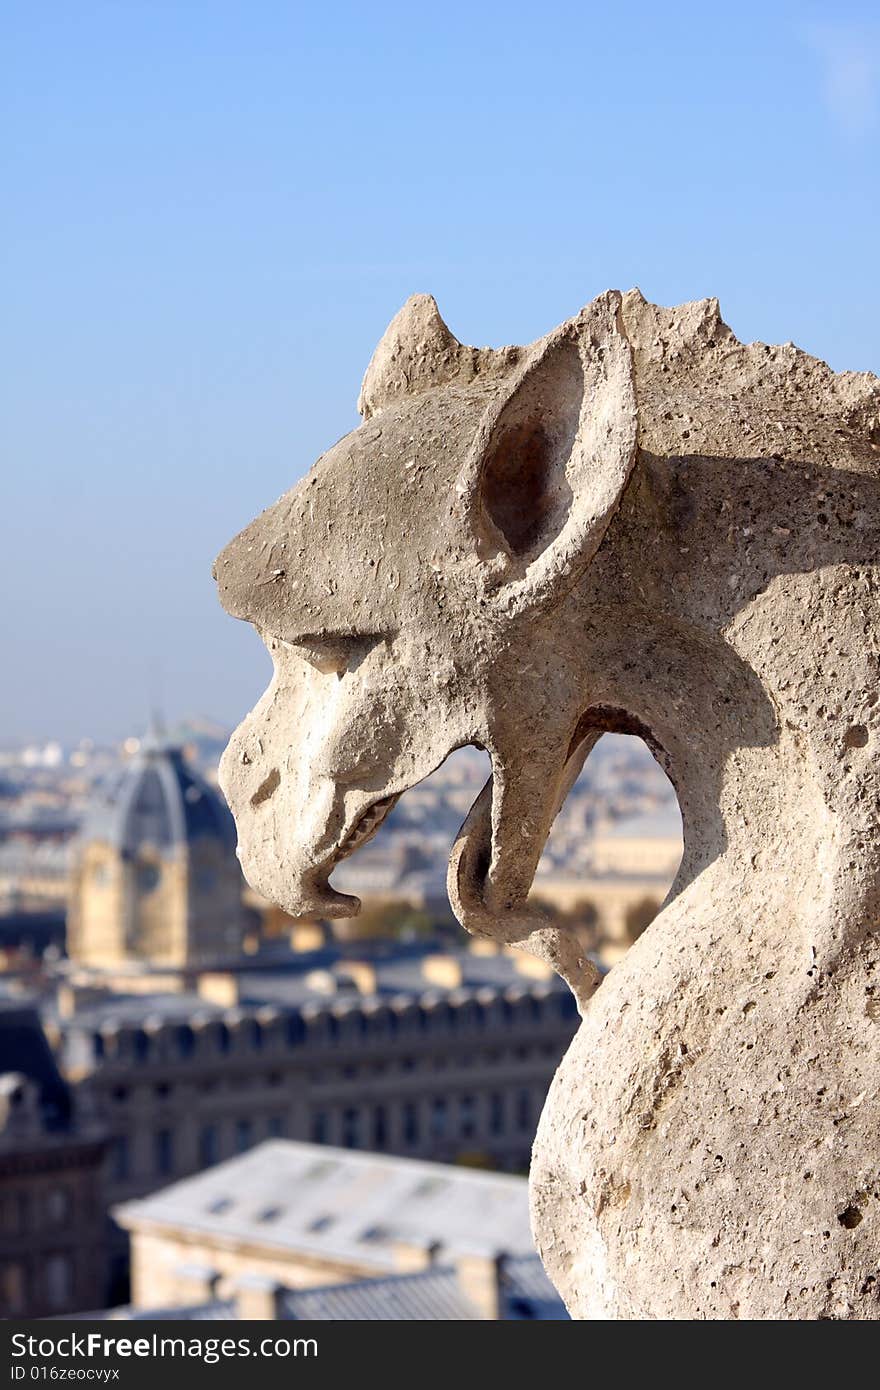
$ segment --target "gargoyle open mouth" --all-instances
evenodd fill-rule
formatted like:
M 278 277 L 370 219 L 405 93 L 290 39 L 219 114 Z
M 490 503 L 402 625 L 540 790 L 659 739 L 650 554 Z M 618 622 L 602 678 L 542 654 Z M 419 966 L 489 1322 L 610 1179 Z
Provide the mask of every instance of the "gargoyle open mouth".
M 355 896 L 339 892 L 328 881 L 333 868 L 373 838 L 403 793 L 395 793 L 378 800 L 363 811 L 353 827 L 322 864 L 305 875 L 301 887 L 302 895 L 299 910 L 330 917 L 351 917 L 357 915 L 361 901 Z
M 373 838 L 403 793 L 394 793 L 375 802 L 363 813 L 332 855 L 331 863 L 335 865 L 352 854 Z

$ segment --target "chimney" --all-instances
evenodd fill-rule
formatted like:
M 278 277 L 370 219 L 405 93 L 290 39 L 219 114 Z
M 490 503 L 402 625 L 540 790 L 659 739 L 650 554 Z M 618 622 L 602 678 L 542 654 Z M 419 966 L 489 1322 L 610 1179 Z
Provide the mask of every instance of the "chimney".
M 237 1283 L 235 1289 L 236 1316 L 240 1320 L 277 1320 L 282 1317 L 282 1300 L 286 1289 L 275 1280 L 258 1274 L 243 1276 Z
M 460 961 L 450 954 L 434 954 L 424 957 L 422 964 L 422 974 L 425 981 L 430 984 L 445 989 L 455 989 L 460 987 L 462 983 L 462 969 Z
M 378 990 L 377 972 L 373 964 L 367 961 L 347 960 L 340 964 L 338 975 L 340 982 L 347 977 L 355 986 L 360 996 L 371 996 L 376 994 Z
M 291 947 L 294 952 L 308 952 L 318 950 L 324 945 L 325 931 L 320 923 L 302 919 L 293 922 L 289 928 L 288 934 Z
M 459 1251 L 455 1257 L 456 1276 L 463 1295 L 477 1308 L 481 1320 L 502 1320 L 504 1316 L 504 1306 L 501 1280 L 502 1266 L 502 1257 L 498 1252 L 483 1250 Z
M 176 1295 L 180 1302 L 188 1307 L 196 1307 L 214 1301 L 219 1275 L 213 1267 L 193 1264 L 179 1266 L 175 1271 Z
M 395 1240 L 392 1247 L 394 1267 L 398 1273 L 414 1273 L 428 1268 L 434 1263 L 436 1254 L 440 1247 L 438 1242 L 409 1240 Z
M 33 1079 L 21 1073 L 10 1072 L 0 1075 L 0 1134 L 16 1135 L 20 1138 L 31 1138 L 39 1134 L 43 1128 L 39 1090 Z
M 485 957 L 498 955 L 501 949 L 500 944 L 492 938 L 474 936 L 469 939 L 467 948 L 472 955 Z
M 82 1009 L 106 997 L 105 992 L 97 987 L 70 980 L 63 980 L 58 986 L 56 992 L 56 999 L 59 1016 L 65 1019 L 71 1019 Z
M 514 961 L 514 967 L 518 975 L 530 978 L 543 979 L 551 979 L 554 973 L 552 966 L 546 961 L 530 954 L 515 946 L 506 949 Z
M 239 977 L 235 974 L 228 972 L 209 971 L 200 973 L 197 980 L 197 990 L 200 997 L 221 1007 L 227 1008 L 236 1006 L 239 1001 Z
M 70 1019 L 76 1014 L 77 995 L 75 986 L 66 982 L 59 985 L 56 994 L 56 999 L 59 1016 L 65 1019 Z

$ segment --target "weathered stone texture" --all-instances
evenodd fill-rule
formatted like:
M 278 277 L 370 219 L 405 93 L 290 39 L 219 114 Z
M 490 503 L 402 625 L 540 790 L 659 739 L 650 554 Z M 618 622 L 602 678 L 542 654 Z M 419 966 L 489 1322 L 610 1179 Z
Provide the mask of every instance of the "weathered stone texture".
M 412 299 L 392 323 L 367 372 L 360 402 L 367 422 L 324 455 L 307 477 L 230 544 L 216 566 L 222 603 L 261 630 L 276 662 L 272 686 L 232 740 L 221 774 L 238 823 L 243 864 L 254 885 L 290 911 L 345 915 L 358 908 L 328 885 L 334 863 L 374 832 L 396 798 L 464 742 L 487 748 L 494 771 L 452 850 L 449 894 L 467 929 L 513 942 L 554 963 L 579 996 L 584 1022 L 555 1079 L 541 1121 L 532 1170 L 534 1226 L 542 1257 L 576 1317 L 879 1317 L 880 1126 L 880 857 L 878 853 L 880 382 L 868 375 L 838 374 L 795 348 L 739 344 L 711 301 L 661 310 L 635 292 L 605 294 L 536 345 L 493 352 L 458 345 L 426 296 Z M 685 823 L 685 858 L 665 909 L 597 991 L 594 970 L 526 898 L 550 824 L 596 738 L 608 728 L 642 734 L 675 781 Z

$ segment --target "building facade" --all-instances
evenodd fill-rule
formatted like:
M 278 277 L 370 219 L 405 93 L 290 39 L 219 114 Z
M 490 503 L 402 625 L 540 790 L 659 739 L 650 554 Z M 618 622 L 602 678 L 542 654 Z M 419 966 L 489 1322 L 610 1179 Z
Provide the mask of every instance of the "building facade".
M 571 994 L 554 976 L 535 977 L 533 962 L 507 954 L 435 953 L 422 947 L 384 946 L 369 961 L 327 951 L 290 969 L 200 975 L 197 990 L 161 995 L 86 994 L 52 1024 L 65 1074 L 112 1136 L 106 1188 L 110 1202 L 138 1196 L 235 1155 L 268 1138 L 289 1138 L 371 1151 L 525 1172 L 545 1092 L 579 1021 Z
M 363 1319 L 449 1319 L 565 1318 L 565 1313 L 534 1252 L 529 1221 L 527 1184 L 523 1178 L 278 1140 L 139 1201 L 123 1204 L 115 1214 L 132 1238 L 132 1305 L 116 1310 L 113 1316 Z
M 59 1074 L 34 1010 L 0 1005 L 0 1318 L 57 1316 L 102 1302 L 107 1296 L 108 1248 L 103 1180 L 104 1138 L 95 1126 L 76 1123 L 69 1091 Z
M 175 968 L 236 957 L 240 952 L 244 927 L 242 900 L 243 881 L 235 853 L 236 837 L 231 815 L 222 800 L 195 772 L 179 748 L 154 733 L 143 740 L 138 752 L 125 766 L 116 780 L 98 797 L 83 830 L 72 876 L 67 935 L 67 955 L 80 967 L 105 971 L 146 964 Z

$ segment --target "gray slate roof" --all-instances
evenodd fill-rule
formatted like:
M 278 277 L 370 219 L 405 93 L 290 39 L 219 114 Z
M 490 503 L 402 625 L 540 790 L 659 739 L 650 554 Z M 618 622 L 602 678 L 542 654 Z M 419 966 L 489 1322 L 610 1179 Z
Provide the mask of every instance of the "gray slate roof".
M 423 1271 L 335 1286 L 289 1291 L 283 1302 L 283 1317 L 299 1320 L 479 1320 L 479 1312 L 462 1292 L 454 1267 L 433 1266 Z M 505 1261 L 502 1278 L 505 1320 L 567 1320 L 568 1316 L 560 1298 L 550 1283 L 537 1255 L 530 1254 Z
M 478 1311 L 462 1292 L 453 1266 L 433 1266 L 423 1271 L 307 1289 L 289 1289 L 282 1295 L 280 1318 L 304 1321 L 391 1320 L 479 1320 Z M 568 1320 L 565 1308 L 548 1279 L 536 1254 L 511 1258 L 505 1262 L 502 1278 L 505 1320 Z M 237 1317 L 235 1302 L 231 1298 L 194 1306 L 181 1306 L 153 1309 L 119 1308 L 110 1311 L 114 1320 L 225 1320 Z
M 354 958 L 373 962 L 376 970 L 376 1001 L 478 997 L 483 988 L 494 992 L 510 990 L 521 996 L 553 997 L 559 1001 L 559 1009 L 569 1014 L 573 1031 L 577 1018 L 573 997 L 559 977 L 533 979 L 518 973 L 515 961 L 506 955 L 476 956 L 465 950 L 443 951 L 456 959 L 462 970 L 462 986 L 447 988 L 427 981 L 423 973 L 423 956 L 435 953 L 438 948 L 394 943 L 381 950 L 371 948 L 369 943 L 359 943 Z M 364 999 L 353 986 L 345 987 L 347 953 L 338 947 L 288 958 L 282 967 L 273 962 L 266 968 L 252 967 L 240 973 L 241 995 L 236 1009 L 252 1011 L 266 1004 L 286 1011 L 312 1004 L 334 1010 L 363 1009 Z M 190 992 L 119 994 L 110 992 L 79 1008 L 73 1020 L 58 1020 L 66 1032 L 101 1028 L 106 1025 L 141 1025 L 146 1018 L 183 1023 L 198 1019 L 221 1019 L 231 1011 Z M 315 986 L 315 974 L 332 973 L 340 984 L 336 992 L 327 994 Z
M 111 844 L 124 854 L 134 854 L 147 842 L 161 850 L 190 843 L 202 837 L 218 839 L 231 851 L 236 847 L 236 832 L 231 814 L 219 795 L 200 777 L 186 760 L 181 749 L 155 737 L 144 740 L 140 750 L 125 766 L 117 778 L 98 793 L 83 826 L 83 840 L 98 840 Z
M 284 1317 L 297 1320 L 478 1320 L 477 1310 L 464 1295 L 452 1268 L 432 1267 L 425 1271 L 334 1286 L 289 1291 L 283 1303 Z
M 66 1129 L 70 1125 L 72 1107 L 69 1087 L 61 1075 L 37 1012 L 33 1007 L 6 1000 L 0 1000 L 0 1075 L 13 1073 L 27 1076 L 38 1088 L 43 1121 L 48 1130 Z
M 274 1140 L 156 1193 L 116 1208 L 115 1215 L 125 1227 L 171 1226 L 208 1237 L 347 1261 L 379 1273 L 395 1271 L 394 1244 L 398 1242 L 453 1251 L 477 1246 L 508 1255 L 533 1255 L 525 1178 L 299 1142 Z

